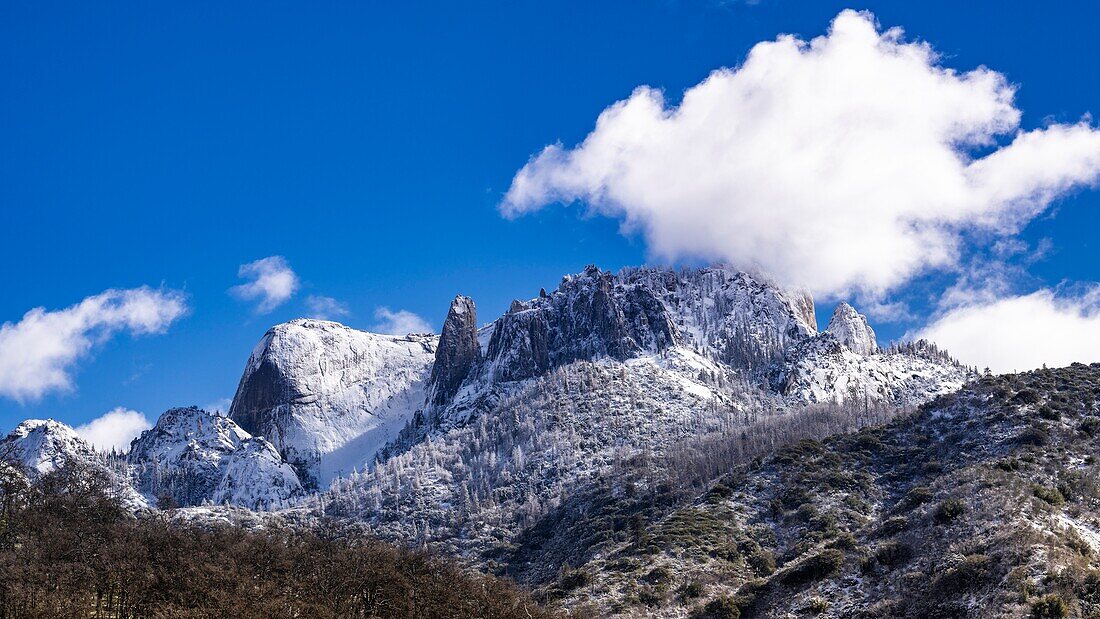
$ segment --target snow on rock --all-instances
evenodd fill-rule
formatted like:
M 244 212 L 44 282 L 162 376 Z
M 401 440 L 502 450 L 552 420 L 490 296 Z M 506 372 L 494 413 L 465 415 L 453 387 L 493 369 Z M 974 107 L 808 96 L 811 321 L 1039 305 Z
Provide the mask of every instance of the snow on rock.
M 422 407 L 438 340 L 437 336 L 415 335 L 396 337 L 358 331 L 334 322 L 299 319 L 270 328 L 252 353 L 230 409 L 230 417 L 250 434 L 267 438 L 296 469 L 308 486 L 369 465 L 378 449 L 394 438 L 415 411 Z
M 136 511 L 149 508 L 148 501 L 132 487 L 129 468 L 121 461 L 111 461 L 106 454 L 97 451 L 68 425 L 51 419 L 30 419 L 22 422 L 0 442 L 0 457 L 20 466 L 32 482 L 69 464 L 90 468 L 102 473 L 109 483 L 111 492 L 126 508 Z
M 49 473 L 63 466 L 69 461 L 74 459 L 83 462 L 97 462 L 101 459 L 92 446 L 77 435 L 74 429 L 67 425 L 51 419 L 42 420 L 30 419 L 20 423 L 3 441 L 10 459 L 18 463 L 33 477 Z
M 863 355 L 869 355 L 877 352 L 878 347 L 874 330 L 870 327 L 865 316 L 857 312 L 852 306 L 845 302 L 841 302 L 836 308 L 826 329 L 827 332 L 835 336 L 838 341 L 853 352 Z
M 262 438 L 252 436 L 230 419 L 195 407 L 170 409 L 160 416 L 155 426 L 133 441 L 128 457 L 136 471 L 139 489 L 151 497 L 168 497 L 181 506 L 228 503 L 253 509 L 267 509 L 283 505 L 302 494 L 302 486 L 292 467 L 284 461 L 273 445 Z
M 939 395 L 958 390 L 973 376 L 971 371 L 943 356 L 925 355 L 899 351 L 886 351 L 873 354 L 860 354 L 841 343 L 833 333 L 825 332 L 795 347 L 790 353 L 787 361 L 775 370 L 772 380 L 773 387 L 796 403 L 892 402 L 902 405 L 919 405 Z

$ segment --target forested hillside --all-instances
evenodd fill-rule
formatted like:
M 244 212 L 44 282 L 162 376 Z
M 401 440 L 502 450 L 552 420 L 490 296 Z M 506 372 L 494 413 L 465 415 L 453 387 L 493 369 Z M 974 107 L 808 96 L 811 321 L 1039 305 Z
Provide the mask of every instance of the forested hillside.
M 346 535 L 336 526 L 318 526 L 305 531 L 267 529 L 245 530 L 234 527 L 195 528 L 171 522 L 159 514 L 136 518 L 108 497 L 111 481 L 99 470 L 73 462 L 43 476 L 32 487 L 15 468 L 0 463 L 0 614 L 1 618 L 177 618 L 382 617 L 527 619 L 550 616 L 515 587 L 497 578 L 462 571 L 450 562 L 421 551 L 397 547 L 357 535 Z

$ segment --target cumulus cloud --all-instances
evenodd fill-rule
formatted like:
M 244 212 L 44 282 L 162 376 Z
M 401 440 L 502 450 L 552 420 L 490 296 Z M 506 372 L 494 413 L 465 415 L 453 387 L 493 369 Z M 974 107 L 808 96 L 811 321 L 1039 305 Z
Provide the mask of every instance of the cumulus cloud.
M 98 449 L 104 451 L 116 450 L 123 453 L 128 450 L 132 440 L 145 430 L 151 429 L 152 425 L 145 415 L 140 412 L 118 407 L 87 423 L 74 428 L 76 433 Z
M 78 304 L 61 310 L 49 311 L 41 307 L 30 309 L 18 323 L 6 322 L 0 326 L 0 395 L 21 401 L 37 399 L 49 391 L 68 390 L 73 387 L 71 372 L 77 361 L 90 354 L 95 347 L 123 330 L 135 335 L 162 333 L 176 320 L 187 312 L 187 304 L 181 292 L 143 288 L 111 290 L 86 298 Z
M 328 296 L 310 295 L 306 300 L 306 305 L 309 311 L 310 317 L 322 320 L 336 320 L 334 319 L 348 316 L 351 313 L 346 304 Z
M 1012 86 L 1003 75 L 984 67 L 962 72 L 944 66 L 929 43 L 905 41 L 901 29 L 879 30 L 872 14 L 844 11 L 835 18 L 827 34 L 807 42 L 790 35 L 756 45 L 740 67 L 719 69 L 685 93 L 679 106 L 669 105 L 659 90 L 645 86 L 602 112 L 593 131 L 576 148 L 549 145 L 516 174 L 500 208 L 505 216 L 516 217 L 554 203 L 584 202 L 595 213 L 622 219 L 625 233 L 641 232 L 651 253 L 660 258 L 722 260 L 741 267 L 766 270 L 785 283 L 828 296 L 859 294 L 878 297 L 927 270 L 957 267 L 963 252 L 963 232 L 980 229 L 985 237 L 1008 236 L 1073 188 L 1095 184 L 1100 176 L 1100 134 L 1088 120 L 1023 132 Z
M 268 313 L 291 298 L 299 288 L 299 280 L 283 256 L 271 256 L 239 266 L 238 277 L 251 279 L 253 281 L 230 288 L 230 293 L 242 300 L 258 300 L 257 311 L 261 313 Z
M 915 336 L 936 342 L 965 363 L 982 368 L 988 367 L 998 373 L 1029 370 L 1043 366 L 1059 367 L 1075 362 L 1100 362 L 1100 286 L 1095 286 L 1080 294 L 1060 294 L 1050 289 L 1042 289 L 1029 294 L 998 298 L 978 297 L 975 302 L 956 306 L 940 316 Z
M 434 332 L 433 328 L 430 323 L 415 313 L 405 310 L 392 311 L 386 307 L 378 307 L 375 312 L 375 317 L 379 322 L 373 326 L 371 330 L 378 333 L 394 335 L 404 335 L 412 333 L 430 333 Z

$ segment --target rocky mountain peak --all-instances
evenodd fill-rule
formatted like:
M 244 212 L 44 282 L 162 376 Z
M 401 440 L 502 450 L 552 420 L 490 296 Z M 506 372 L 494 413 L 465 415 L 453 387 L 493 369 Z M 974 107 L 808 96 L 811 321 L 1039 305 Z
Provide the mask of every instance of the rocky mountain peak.
M 848 302 L 840 302 L 834 311 L 825 332 L 831 333 L 836 339 L 850 350 L 858 354 L 867 355 L 875 353 L 878 349 L 876 337 L 865 316 L 856 311 Z
M 475 303 L 471 298 L 459 295 L 452 302 L 444 323 L 432 368 L 429 386 L 429 402 L 433 404 L 442 404 L 450 400 L 459 389 L 470 372 L 480 362 L 481 354 L 477 336 L 477 319 Z
M 128 458 L 136 472 L 138 488 L 150 496 L 167 497 L 184 506 L 208 503 L 229 503 L 255 509 L 280 505 L 302 493 L 302 486 L 292 467 L 284 461 L 273 445 L 262 438 L 252 436 L 229 418 L 194 407 L 170 409 L 161 415 L 154 427 L 134 440 Z
M 394 336 L 363 332 L 332 321 L 296 320 L 269 328 L 254 350 L 242 376 L 230 410 L 230 417 L 251 435 L 267 438 L 307 483 L 323 483 L 336 476 L 364 466 L 381 446 L 393 439 L 413 413 L 424 404 L 428 379 L 435 357 L 437 337 L 424 335 Z
M 19 464 L 32 475 L 36 475 L 48 473 L 60 467 L 73 458 L 84 461 L 97 460 L 95 449 L 83 439 L 69 426 L 51 419 L 29 419 L 20 423 L 2 442 L 8 457 Z

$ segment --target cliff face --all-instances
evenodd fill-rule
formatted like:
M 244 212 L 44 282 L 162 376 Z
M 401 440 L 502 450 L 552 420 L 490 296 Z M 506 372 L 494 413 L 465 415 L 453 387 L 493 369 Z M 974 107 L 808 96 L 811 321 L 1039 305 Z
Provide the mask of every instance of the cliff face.
M 396 337 L 358 331 L 334 322 L 300 319 L 270 328 L 252 353 L 230 409 L 230 417 L 248 433 L 269 440 L 286 460 L 292 463 L 307 484 L 321 483 L 370 461 L 373 452 L 390 440 L 424 402 L 428 379 L 435 357 L 437 337 L 415 335 Z
M 439 405 L 450 401 L 456 393 L 468 375 L 480 362 L 481 352 L 478 340 L 478 332 L 476 308 L 472 298 L 458 295 L 452 302 L 443 327 L 430 376 L 428 395 L 429 403 Z

